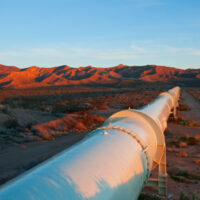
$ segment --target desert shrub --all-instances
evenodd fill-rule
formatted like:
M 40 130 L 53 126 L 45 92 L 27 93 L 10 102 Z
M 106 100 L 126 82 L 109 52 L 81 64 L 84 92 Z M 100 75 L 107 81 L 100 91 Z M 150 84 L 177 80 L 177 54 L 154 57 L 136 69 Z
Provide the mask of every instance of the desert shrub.
M 191 182 L 188 180 L 198 180 L 196 181 L 200 180 L 200 176 L 192 173 L 187 172 L 189 171 L 182 170 L 178 168 L 172 168 L 172 169 L 168 171 L 168 173 L 173 180 L 177 182 L 187 182 L 185 183 L 189 182 L 187 183 Z
M 178 110 L 181 111 L 190 111 L 192 109 L 189 107 L 184 103 L 179 103 Z
M 168 122 L 174 123 L 185 126 L 192 127 L 199 127 L 200 125 L 200 123 L 194 120 L 186 120 L 183 115 L 177 114 L 179 115 L 175 118 L 171 116 L 169 117 Z
M 200 125 L 199 123 L 193 120 L 192 121 L 186 120 L 179 120 L 178 122 L 180 125 L 192 127 L 199 127 Z
M 33 124 L 34 123 L 30 122 L 26 124 L 26 128 L 31 129 L 33 125 Z
M 43 106 L 42 108 L 41 106 L 41 111 L 48 112 L 52 112 L 52 107 L 50 106 Z
M 179 200 L 190 200 L 190 197 L 183 191 L 181 191 L 180 194 Z
M 199 175 L 191 174 L 193 173 L 188 173 L 188 172 L 184 170 L 180 170 L 175 174 L 178 176 L 186 177 L 186 178 L 194 180 L 200 180 L 200 176 Z
M 105 98 L 101 97 L 97 97 L 95 98 L 90 98 L 89 101 L 92 109 L 106 110 L 108 109 L 107 105 L 109 101 L 110 103 L 109 97 L 103 97 Z
M 181 120 L 178 122 L 180 125 L 187 126 L 189 125 L 189 121 L 187 120 Z
M 198 193 L 194 192 L 192 194 L 192 200 L 200 200 L 200 195 Z
M 186 192 L 182 191 L 180 193 L 179 200 L 200 200 L 200 195 L 195 192 L 192 192 L 191 197 L 190 199 L 190 194 L 189 196 Z
M 171 175 L 170 177 L 175 181 L 178 182 L 182 182 L 183 183 L 187 182 L 185 179 L 175 175 Z
M 3 106 L 1 110 L 4 114 L 8 114 L 8 108 L 9 107 L 5 106 L 4 107 Z
M 60 113 L 65 113 L 67 110 L 66 105 L 60 104 L 55 104 L 53 107 L 52 112 L 55 113 L 59 112 Z
M 189 122 L 188 126 L 191 127 L 199 127 L 200 125 L 200 123 L 194 120 L 193 120 L 189 121 Z
M 38 97 L 12 97 L 14 98 L 9 98 L 3 101 L 4 104 L 9 105 L 9 107 L 13 108 L 17 108 L 21 107 L 19 108 L 30 109 L 36 109 L 40 108 L 41 104 L 41 99 Z
M 168 121 L 169 122 L 179 124 L 180 121 L 185 121 L 185 117 L 183 117 L 183 116 L 179 114 L 175 117 L 174 118 L 173 114 L 170 114 Z
M 53 105 L 53 107 L 52 112 L 55 113 L 70 113 L 83 111 L 92 109 L 91 105 L 87 103 L 73 102 L 69 102 L 65 103 L 57 103 Z
M 107 110 L 109 108 L 103 103 L 99 105 L 99 109 L 102 110 Z
M 194 145 L 198 143 L 199 141 L 197 138 L 189 136 L 182 136 L 184 137 L 180 137 L 180 141 L 186 142 L 188 145 Z
M 4 122 L 4 126 L 9 129 L 12 128 L 17 128 L 19 125 L 18 121 L 16 121 L 18 120 L 14 118 L 10 118 L 8 119 Z

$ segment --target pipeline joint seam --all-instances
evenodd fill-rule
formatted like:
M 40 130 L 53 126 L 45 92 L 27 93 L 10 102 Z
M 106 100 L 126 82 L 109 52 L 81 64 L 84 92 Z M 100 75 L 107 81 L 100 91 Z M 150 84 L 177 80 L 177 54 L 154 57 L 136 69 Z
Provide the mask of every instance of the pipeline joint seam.
M 145 183 L 147 182 L 150 175 L 150 163 L 147 153 L 148 146 L 145 146 L 144 143 L 140 137 L 132 131 L 126 128 L 119 126 L 108 126 L 104 127 L 100 127 L 95 130 L 95 131 L 102 130 L 110 130 L 112 129 L 119 130 L 131 136 L 133 137 L 131 138 L 134 138 L 137 143 L 141 146 L 142 150 L 144 153 L 146 158 L 147 164 L 147 171 L 146 176 Z
M 177 105 L 175 105 L 177 101 L 176 97 L 172 96 L 174 95 L 172 94 L 168 91 L 162 93 L 159 95 L 163 95 L 168 94 L 172 100 L 173 105 L 173 109 L 175 106 Z

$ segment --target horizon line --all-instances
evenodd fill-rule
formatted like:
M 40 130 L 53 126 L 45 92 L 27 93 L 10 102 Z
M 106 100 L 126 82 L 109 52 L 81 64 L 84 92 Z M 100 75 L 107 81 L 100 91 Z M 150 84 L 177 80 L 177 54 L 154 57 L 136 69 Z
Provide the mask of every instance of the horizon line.
M 80 67 L 84 68 L 88 67 L 99 68 L 110 68 L 117 67 L 121 65 L 131 67 L 136 67 L 151 66 L 156 66 L 163 67 L 174 68 L 184 70 L 192 69 L 196 70 L 200 69 L 200 67 L 198 68 L 194 68 L 188 67 L 190 68 L 184 68 L 184 69 L 180 67 L 174 66 L 160 65 L 156 64 L 152 64 L 136 65 L 120 64 L 112 66 L 107 67 L 101 66 L 97 66 L 89 65 L 74 67 L 66 64 L 53 66 L 50 67 L 46 66 L 48 67 L 43 66 L 33 65 L 26 67 L 20 67 L 16 65 L 9 65 L 1 64 L 0 62 L 0 66 L 3 65 L 1 66 L 12 67 L 16 67 L 20 69 L 26 69 L 34 67 L 41 68 L 52 68 L 57 67 L 68 66 L 68 67 L 76 69 L 77 68 L 82 68 Z

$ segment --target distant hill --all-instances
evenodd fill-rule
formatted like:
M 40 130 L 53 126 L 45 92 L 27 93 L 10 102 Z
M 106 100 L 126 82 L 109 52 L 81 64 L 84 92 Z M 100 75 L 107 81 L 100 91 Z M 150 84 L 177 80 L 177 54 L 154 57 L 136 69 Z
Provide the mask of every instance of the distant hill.
M 1 65 L 0 63 L 0 77 L 4 77 L 12 72 L 17 71 L 21 70 L 20 69 L 14 66 L 9 66 Z
M 49 86 L 64 85 L 97 84 L 112 84 L 125 81 L 132 81 L 139 80 L 147 82 L 175 82 L 185 81 L 183 82 L 192 81 L 200 81 L 200 69 L 188 69 L 184 70 L 170 67 L 151 65 L 141 66 L 129 66 L 120 64 L 120 65 L 114 67 L 106 68 L 100 68 L 89 66 L 85 67 L 73 68 L 66 65 L 56 67 L 48 68 L 42 68 L 35 66 L 23 69 L 18 68 L 13 66 L 0 65 L 0 87 L 24 88 Z

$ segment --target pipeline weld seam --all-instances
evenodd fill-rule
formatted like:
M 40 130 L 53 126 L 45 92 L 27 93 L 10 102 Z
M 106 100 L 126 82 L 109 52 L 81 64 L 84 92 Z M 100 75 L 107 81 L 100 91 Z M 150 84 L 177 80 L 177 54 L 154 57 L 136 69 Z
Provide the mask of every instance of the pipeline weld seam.
M 147 182 L 150 174 L 150 163 L 147 153 L 148 146 L 145 146 L 143 140 L 134 132 L 126 128 L 119 126 L 108 126 L 106 127 L 100 127 L 95 130 L 95 131 L 102 130 L 110 130 L 112 129 L 119 130 L 126 133 L 127 134 L 133 137 L 141 147 L 145 155 L 147 163 L 147 171 L 146 176 L 145 183 Z

